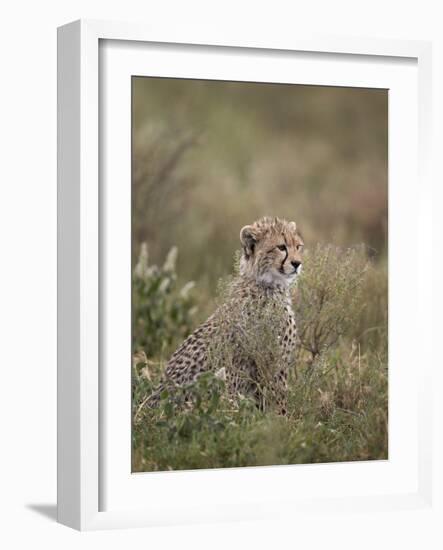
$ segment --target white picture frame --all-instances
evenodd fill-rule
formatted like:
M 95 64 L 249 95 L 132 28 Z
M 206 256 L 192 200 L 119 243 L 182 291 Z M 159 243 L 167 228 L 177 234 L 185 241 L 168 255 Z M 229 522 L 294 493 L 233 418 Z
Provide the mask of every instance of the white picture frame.
M 58 34 L 58 232 L 58 522 L 81 530 L 279 517 L 329 509 L 362 511 L 430 508 L 432 501 L 431 388 L 432 349 L 421 351 L 420 370 L 413 369 L 414 346 L 413 331 L 426 331 L 419 319 L 432 318 L 432 295 L 429 287 L 431 246 L 426 244 L 431 231 L 431 183 L 429 175 L 431 47 L 429 43 L 299 35 L 289 40 L 210 37 L 175 32 L 168 36 L 135 24 L 94 21 L 78 21 L 60 28 Z M 412 114 L 403 120 L 408 131 L 401 146 L 390 139 L 390 181 L 404 181 L 406 193 L 401 198 L 398 184 L 390 194 L 390 216 L 399 223 L 391 230 L 398 244 L 407 218 L 396 211 L 397 206 L 410 213 L 418 205 L 417 215 L 409 221 L 417 264 L 411 269 L 413 311 L 415 315 L 409 326 L 400 324 L 390 335 L 396 349 L 406 337 L 410 346 L 408 353 L 393 358 L 405 362 L 403 388 L 398 387 L 399 378 L 390 379 L 390 392 L 397 396 L 399 413 L 409 414 L 410 425 L 416 427 L 408 453 L 399 436 L 398 459 L 356 468 L 351 463 L 302 467 L 293 467 L 234 469 L 227 472 L 214 471 L 156 473 L 148 477 L 127 472 L 130 422 L 126 399 L 118 393 L 122 381 L 111 367 L 104 385 L 103 357 L 125 357 L 125 348 L 110 353 L 102 341 L 109 300 L 109 288 L 125 279 L 127 272 L 121 271 L 119 281 L 106 280 L 106 270 L 127 264 L 121 261 L 127 253 L 127 239 L 110 254 L 105 242 L 112 227 L 104 220 L 116 214 L 115 206 L 127 203 L 128 195 L 106 194 L 103 173 L 111 173 L 102 155 L 113 159 L 112 177 L 128 180 L 127 112 L 113 122 L 115 142 L 108 138 L 102 119 L 107 117 L 106 109 L 128 99 L 127 86 L 120 89 L 118 84 L 131 74 L 140 74 L 137 63 L 146 63 L 145 45 L 150 47 L 151 75 L 188 77 L 201 75 L 222 78 L 229 76 L 223 56 L 229 58 L 229 71 L 239 70 L 235 79 L 256 79 L 253 62 L 247 75 L 243 59 L 258 55 L 262 72 L 268 56 L 273 58 L 266 81 L 283 78 L 289 56 L 299 56 L 301 70 L 307 71 L 304 83 L 343 85 L 348 81 L 339 76 L 361 65 L 360 84 L 384 86 L 398 73 L 398 100 L 403 109 L 412 108 Z M 408 250 L 390 250 L 390 275 L 402 285 L 401 269 Z M 120 324 L 110 329 L 128 335 L 128 295 L 118 308 Z M 323 80 L 315 80 L 315 64 L 323 59 L 324 67 L 333 62 L 343 65 L 336 71 L 323 74 Z M 192 486 L 196 491 L 196 504 L 171 496 L 188 493 Z M 399 128 L 401 113 L 394 105 L 389 117 L 393 128 Z M 229 500 L 229 484 L 240 488 L 235 506 Z M 282 488 L 296 482 L 300 495 L 294 498 Z M 100 85 L 116 91 L 103 101 Z M 127 237 L 129 211 L 119 227 Z M 122 147 L 127 151 L 119 161 L 115 152 Z M 112 189 L 128 190 L 115 179 Z M 197 506 L 197 498 L 206 498 L 204 506 Z M 169 56 L 162 57 L 163 48 L 170 48 Z M 179 68 L 174 59 L 183 53 Z M 390 451 L 395 450 L 396 441 L 390 441 Z M 198 57 L 204 57 L 204 73 Z M 261 483 L 260 496 L 253 491 Z M 140 502 L 148 494 L 146 506 Z

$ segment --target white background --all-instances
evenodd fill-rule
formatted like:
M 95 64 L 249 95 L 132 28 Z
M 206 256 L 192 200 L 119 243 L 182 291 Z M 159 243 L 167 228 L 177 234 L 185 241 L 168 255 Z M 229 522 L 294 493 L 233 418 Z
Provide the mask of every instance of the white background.
M 270 2 L 246 1 L 200 2 L 196 1 L 100 0 L 53 2 L 42 0 L 38 2 L 15 2 L 2 10 L 1 54 L 2 82 L 0 88 L 1 174 L 0 221 L 1 249 L 0 288 L 1 336 L 0 342 L 2 445 L 0 464 L 1 517 L 0 544 L 6 548 L 94 548 L 98 546 L 136 548 L 275 548 L 280 547 L 331 548 L 331 540 L 341 540 L 340 548 L 442 548 L 443 535 L 434 515 L 407 511 L 393 514 L 343 516 L 339 514 L 294 518 L 292 524 L 276 522 L 226 524 L 79 534 L 55 523 L 46 516 L 55 516 L 56 347 L 56 26 L 80 17 L 130 20 L 191 28 L 225 28 L 228 34 L 240 35 L 242 31 L 265 35 L 296 33 L 298 28 L 323 33 L 434 40 L 434 96 L 435 143 L 442 149 L 443 48 L 442 17 L 438 10 L 438 1 L 367 1 L 343 0 Z M 436 249 L 443 250 L 441 188 L 438 202 L 434 200 Z M 443 182 L 442 168 L 435 163 L 434 180 Z M 441 253 L 434 281 L 443 280 Z M 436 411 L 441 417 L 440 390 L 436 384 Z M 440 432 L 437 460 L 443 464 Z M 442 478 L 437 469 L 436 480 L 441 489 Z M 438 290 L 438 301 L 442 306 L 442 292 Z M 440 522 L 443 515 L 440 501 Z

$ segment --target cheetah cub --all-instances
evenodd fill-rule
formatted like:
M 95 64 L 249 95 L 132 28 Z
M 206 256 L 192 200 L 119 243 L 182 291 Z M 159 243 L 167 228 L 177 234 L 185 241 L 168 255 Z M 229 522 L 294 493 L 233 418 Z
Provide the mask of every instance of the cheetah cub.
M 160 386 L 148 400 L 148 406 L 155 406 L 163 389 L 191 384 L 202 372 L 212 371 L 225 380 L 228 393 L 234 398 L 241 395 L 253 398 L 262 411 L 274 406 L 282 415 L 286 412 L 287 377 L 294 360 L 296 337 L 295 319 L 291 304 L 290 286 L 301 272 L 302 262 L 303 241 L 297 232 L 295 223 L 277 218 L 264 217 L 250 225 L 243 227 L 240 232 L 242 251 L 237 277 L 230 283 L 227 297 L 217 310 L 182 343 L 169 360 Z

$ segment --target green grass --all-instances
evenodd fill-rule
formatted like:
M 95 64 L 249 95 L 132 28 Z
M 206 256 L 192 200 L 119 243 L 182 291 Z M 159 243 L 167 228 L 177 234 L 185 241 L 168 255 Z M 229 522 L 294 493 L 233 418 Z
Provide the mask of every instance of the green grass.
M 184 392 L 164 393 L 159 407 L 152 410 L 143 407 L 144 400 L 152 391 L 160 377 L 169 354 L 191 328 L 187 312 L 198 303 L 198 289 L 192 289 L 194 301 L 181 301 L 182 292 L 172 284 L 162 284 L 161 279 L 175 280 L 174 268 L 136 270 L 134 288 L 152 287 L 150 281 L 154 276 L 157 292 L 166 293 L 161 299 L 151 295 L 160 317 L 162 306 L 173 335 L 157 345 L 153 354 L 146 354 L 143 346 L 138 342 L 133 367 L 133 400 L 132 463 L 133 471 L 155 471 L 385 459 L 388 455 L 388 384 L 385 268 L 380 265 L 368 264 L 363 248 L 355 250 L 343 250 L 332 247 L 317 247 L 307 256 L 304 274 L 294 295 L 294 304 L 299 326 L 300 339 L 296 368 L 290 371 L 288 413 L 284 418 L 269 410 L 263 413 L 247 398 L 227 396 L 223 381 L 210 373 L 199 378 L 195 384 L 185 389 L 191 396 L 191 404 L 185 403 Z M 178 315 L 168 316 L 172 303 L 184 310 Z M 136 309 L 136 315 L 143 317 L 146 309 Z M 257 338 L 265 345 L 262 333 Z
M 383 459 L 387 459 L 387 371 L 386 360 L 371 354 L 349 356 L 344 348 L 325 358 L 325 364 L 313 372 L 303 371 L 291 382 L 287 418 L 260 412 L 251 401 L 244 399 L 235 406 L 223 395 L 223 383 L 210 373 L 199 379 L 192 389 L 193 395 L 198 404 L 191 407 L 185 407 L 165 395 L 158 409 L 146 411 L 133 426 L 133 471 L 153 471 L 328 462 Z M 134 383 L 134 411 L 152 387 L 151 383 L 145 379 Z

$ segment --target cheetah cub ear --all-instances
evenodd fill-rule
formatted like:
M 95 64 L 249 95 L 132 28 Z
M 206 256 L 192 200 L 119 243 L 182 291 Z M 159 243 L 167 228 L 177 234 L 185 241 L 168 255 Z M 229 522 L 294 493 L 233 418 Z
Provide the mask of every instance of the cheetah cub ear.
M 294 233 L 296 230 L 296 223 L 293 221 L 292 221 L 288 223 L 290 230 L 292 230 Z
M 253 226 L 247 225 L 242 228 L 240 232 L 240 240 L 242 245 L 244 249 L 245 254 L 247 257 L 253 254 L 257 240 L 256 236 L 253 230 Z

